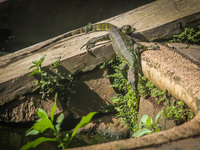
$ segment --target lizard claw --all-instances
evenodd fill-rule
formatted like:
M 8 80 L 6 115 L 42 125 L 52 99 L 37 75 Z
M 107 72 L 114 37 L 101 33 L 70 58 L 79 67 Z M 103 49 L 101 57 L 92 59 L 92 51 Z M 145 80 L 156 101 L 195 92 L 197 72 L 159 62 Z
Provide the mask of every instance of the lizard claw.
M 82 48 L 86 46 L 86 44 L 85 44 L 79 49 L 82 50 Z
M 88 43 L 85 44 L 79 49 L 82 50 L 82 48 L 86 46 L 86 50 L 89 51 L 90 51 L 90 50 L 93 46 L 88 44 Z
M 153 45 L 152 50 L 157 50 L 158 49 L 159 51 L 160 47 L 158 46 L 154 46 Z
M 85 46 L 86 46 L 86 50 L 89 51 L 91 51 L 89 50 L 95 46 L 95 44 L 89 41 L 81 47 L 80 50 Z

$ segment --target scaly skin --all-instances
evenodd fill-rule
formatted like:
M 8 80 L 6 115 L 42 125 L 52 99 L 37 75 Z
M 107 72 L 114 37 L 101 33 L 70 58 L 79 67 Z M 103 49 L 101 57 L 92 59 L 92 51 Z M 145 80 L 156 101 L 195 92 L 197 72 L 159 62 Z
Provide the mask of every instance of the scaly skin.
M 120 28 L 117 27 L 109 23 L 104 23 L 94 24 L 88 23 L 88 25 L 86 26 L 71 32 L 67 33 L 60 37 L 53 40 L 53 41 L 46 44 L 39 48 L 38 50 L 46 47 L 64 38 L 67 38 L 76 35 L 84 33 L 102 31 L 108 31 L 108 34 L 89 40 L 83 47 L 86 45 L 86 49 L 88 50 L 93 47 L 94 47 L 97 42 L 102 41 L 109 40 L 109 38 L 112 42 L 113 47 L 117 55 L 123 59 L 127 62 L 122 68 L 122 70 L 124 70 L 129 66 L 128 76 L 127 77 L 129 82 L 133 89 L 133 90 L 137 92 L 138 75 L 139 57 L 138 58 L 140 48 L 146 49 L 147 48 L 135 42 L 129 35 L 130 34 L 136 30 L 131 27 L 132 26 L 126 25 L 125 25 Z
M 73 31 L 65 34 L 61 36 L 46 44 L 37 49 L 38 50 L 46 47 L 63 39 L 66 38 L 76 35 L 90 32 L 105 31 L 109 31 L 111 27 L 112 26 L 114 25 L 107 23 L 96 24 L 92 25 L 91 23 L 87 23 L 89 24 L 86 26 Z
M 119 29 L 119 28 L 111 24 L 107 23 L 107 25 L 105 26 L 109 27 L 109 29 L 107 28 L 108 34 L 98 37 L 90 39 L 84 46 L 86 46 L 86 49 L 89 50 L 93 47 L 94 47 L 96 43 L 100 41 L 109 40 L 109 38 L 112 42 L 113 47 L 116 54 L 127 62 L 128 63 L 123 66 L 123 70 L 127 68 L 129 66 L 128 76 L 127 76 L 129 84 L 131 85 L 134 91 L 138 94 L 137 87 L 138 81 L 139 61 L 139 51 L 141 48 L 144 49 L 148 49 L 148 48 L 137 43 L 129 36 L 134 30 L 131 26 L 127 25 L 123 26 Z M 100 24 L 94 25 L 96 26 L 98 25 L 98 31 L 100 31 L 102 26 L 104 26 L 104 24 Z M 104 28 L 102 27 L 102 31 L 104 31 Z M 95 31 L 95 29 L 92 29 L 92 31 Z
M 87 26 L 86 26 L 73 31 L 65 34 L 61 36 L 46 44 L 37 49 L 38 50 L 39 50 L 48 46 L 61 40 L 65 38 L 66 38 L 76 35 L 80 34 L 87 33 L 90 31 L 94 31 L 92 32 L 99 31 L 108 31 L 110 29 L 110 25 L 112 24 L 102 23 L 99 27 L 99 24 L 93 25 L 90 23 L 89 22 Z

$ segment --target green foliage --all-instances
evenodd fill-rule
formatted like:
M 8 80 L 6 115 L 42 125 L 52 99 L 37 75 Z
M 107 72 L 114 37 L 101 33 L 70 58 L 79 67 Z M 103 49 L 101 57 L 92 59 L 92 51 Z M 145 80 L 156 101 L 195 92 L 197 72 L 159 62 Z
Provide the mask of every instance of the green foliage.
M 173 35 L 173 39 L 169 41 L 172 42 L 183 42 L 189 44 L 189 43 L 193 44 L 195 43 L 199 45 L 200 45 L 200 26 L 198 26 L 199 30 L 199 31 L 194 30 L 196 29 L 190 28 L 185 28 L 183 32 L 178 35 Z
M 157 103 L 160 104 L 164 105 L 166 101 L 170 99 L 170 97 L 167 92 L 167 90 L 162 91 L 160 90 L 151 83 L 145 76 L 139 77 L 138 88 L 139 95 L 136 96 L 130 85 L 127 83 L 127 79 L 125 79 L 120 70 L 120 68 L 123 64 L 125 62 L 118 57 L 115 58 L 115 59 L 103 64 L 100 68 L 108 68 L 112 70 L 113 68 L 113 73 L 109 75 L 108 76 L 112 82 L 112 86 L 119 94 L 115 97 L 111 98 L 111 99 L 115 105 L 114 104 L 115 109 L 117 112 L 117 116 L 121 118 L 124 123 L 134 135 L 136 137 L 160 131 L 161 129 L 159 125 L 157 125 L 157 121 L 160 116 L 160 113 L 158 114 L 154 124 L 150 117 L 145 116 L 142 119 L 142 121 L 139 127 L 137 127 L 138 112 L 139 106 L 139 102 L 140 96 L 149 97 L 153 97 L 157 99 Z M 169 114 L 163 115 L 164 117 L 169 118 L 170 115 L 174 118 L 180 121 L 181 119 L 180 115 L 177 114 L 183 111 L 180 109 L 175 108 L 171 108 L 167 106 L 163 108 L 162 114 L 167 113 L 165 112 L 170 112 Z M 188 118 L 188 119 L 193 117 L 193 115 L 191 111 L 185 112 L 184 110 L 184 117 Z M 173 110 L 177 110 L 175 109 L 179 110 L 177 111 L 175 116 Z M 182 105 L 181 103 L 177 103 Z M 179 106 L 175 106 L 173 107 L 177 107 Z M 171 115 L 172 113 L 173 111 L 173 115 Z M 139 129 L 139 131 L 135 131 Z M 145 118 L 146 117 L 146 121 Z
M 79 128 L 83 127 L 90 123 L 90 122 L 92 118 L 97 112 L 90 112 L 87 116 L 83 116 L 80 122 L 78 123 L 80 124 L 77 124 L 73 131 L 72 136 L 71 134 L 70 139 L 68 135 L 66 135 L 66 139 L 65 137 L 64 141 L 67 142 L 65 147 L 69 147 L 68 146 L 74 137 L 77 132 Z
M 136 129 L 140 129 L 132 135 L 134 136 L 132 137 L 137 137 L 142 136 L 144 135 L 153 133 L 161 131 L 161 127 L 158 123 L 157 125 L 158 121 L 158 120 L 160 117 L 161 112 L 159 112 L 156 117 L 155 120 L 155 122 L 153 122 L 153 119 L 146 115 L 144 115 L 141 117 L 141 121 L 140 122 L 139 127 L 135 128 Z
M 40 92 L 39 92 L 42 96 L 42 98 L 45 98 L 55 94 L 55 92 L 58 92 L 63 95 L 61 96 L 64 100 L 65 97 L 69 97 L 70 93 L 74 93 L 73 92 L 71 89 L 71 88 L 73 81 L 73 77 L 70 75 L 66 76 L 65 74 L 60 72 L 58 69 L 58 67 L 62 65 L 60 62 L 61 57 L 58 57 L 57 59 L 52 65 L 49 69 L 46 69 L 42 68 L 42 64 L 46 56 L 45 54 L 39 61 L 32 61 L 33 64 L 29 69 L 35 68 L 34 69 L 29 75 L 29 77 L 33 75 L 36 77 L 36 86 L 34 90 L 32 91 L 37 91 L 35 90 L 40 89 Z
M 119 94 L 115 97 L 111 98 L 111 99 L 115 105 L 115 109 L 117 112 L 117 116 L 121 118 L 125 125 L 129 128 L 131 132 L 134 132 L 134 127 L 135 127 L 137 123 L 138 113 L 139 101 L 139 97 L 135 95 L 135 93 L 132 89 L 130 85 L 128 83 L 127 79 L 125 79 L 121 72 L 120 68 L 125 62 L 117 56 L 116 58 L 102 65 L 101 68 L 108 68 L 111 70 L 113 70 L 113 73 L 109 75 L 108 76 L 112 82 L 112 85 L 111 85 Z
M 169 104 L 163 107 L 162 111 L 162 115 L 166 118 L 168 119 L 172 119 L 176 121 L 177 124 L 181 124 L 193 118 L 194 116 L 194 115 L 191 111 L 190 109 L 186 109 L 186 105 L 184 104 L 182 100 L 181 101 L 177 101 L 173 100 L 171 103 L 171 105 L 168 101 Z
M 121 118 L 124 123 L 129 129 L 133 134 L 136 131 L 137 127 L 139 103 L 140 96 L 150 95 L 152 94 L 155 96 L 159 97 L 165 93 L 165 92 L 160 91 L 158 92 L 157 88 L 149 81 L 148 81 L 146 77 L 142 76 L 143 77 L 139 77 L 139 81 L 138 86 L 139 95 L 136 96 L 130 85 L 128 83 L 127 79 L 125 79 L 121 72 L 120 68 L 125 62 L 118 57 L 115 58 L 115 59 L 103 64 L 100 68 L 110 68 L 114 70 L 114 73 L 107 76 L 113 81 L 111 86 L 116 89 L 121 94 L 119 94 L 115 97 L 111 98 L 111 99 L 115 105 L 115 109 L 117 112 L 117 116 Z
M 139 83 L 138 88 L 140 96 L 153 96 L 153 97 L 158 99 L 157 103 L 159 104 L 163 102 L 164 102 L 167 97 L 167 91 L 166 89 L 163 91 L 160 90 L 156 87 L 149 81 L 147 79 L 144 75 L 143 77 L 139 78 Z
M 105 63 L 100 67 L 101 69 L 104 68 L 109 68 L 114 71 L 113 72 L 113 73 L 107 76 L 112 80 L 112 84 L 111 87 L 112 87 L 118 91 L 119 93 L 123 93 L 124 94 L 128 92 L 128 90 L 126 89 L 128 89 L 130 85 L 128 83 L 127 79 L 125 79 L 121 72 L 120 67 L 121 69 L 121 66 L 126 62 L 119 57 L 117 55 L 116 58 L 109 61 L 110 62 Z
M 55 98 L 55 102 L 53 107 L 50 113 L 50 119 L 49 119 L 47 114 L 43 109 L 39 108 L 37 112 L 38 115 L 40 119 L 36 121 L 32 127 L 27 131 L 26 136 L 31 135 L 37 135 L 44 132 L 48 129 L 52 131 L 54 136 L 53 138 L 44 137 L 40 137 L 33 141 L 28 143 L 21 148 L 21 150 L 26 150 L 31 148 L 35 148 L 38 145 L 44 142 L 49 141 L 54 141 L 60 143 L 58 147 L 62 147 L 62 149 L 66 149 L 74 137 L 77 132 L 79 128 L 83 127 L 88 124 L 91 121 L 92 117 L 98 112 L 92 112 L 87 115 L 88 116 L 83 116 L 80 122 L 76 126 L 71 136 L 67 133 L 65 137 L 62 140 L 59 134 L 60 132 L 61 127 L 60 127 L 64 117 L 63 113 L 61 113 L 58 117 L 56 121 L 57 125 L 56 123 L 55 127 L 53 123 L 54 119 L 54 113 L 57 107 L 56 102 L 57 98 L 57 94 L 56 92 Z
M 114 104 L 108 104 L 108 105 L 104 107 L 99 109 L 98 112 L 101 113 L 115 113 L 116 111 L 114 106 L 112 105 Z
M 56 139 L 49 138 L 43 137 L 39 137 L 41 138 L 38 138 L 35 140 L 31 142 L 30 142 L 22 147 L 21 150 L 26 150 L 32 148 L 34 148 L 38 145 L 44 142 L 51 141 L 56 141 Z
M 124 123 L 129 129 L 132 132 L 134 132 L 134 127 L 136 126 L 138 117 L 138 116 L 139 98 L 135 96 L 135 92 L 130 88 L 128 91 L 128 93 L 124 96 L 120 94 L 118 94 L 118 96 L 111 98 L 111 99 L 115 105 L 115 108 L 117 112 L 117 116 L 121 118 Z
M 153 87 L 153 84 L 150 84 L 150 83 L 145 76 L 141 76 L 143 77 L 139 77 L 139 82 L 138 87 L 139 95 L 142 96 L 149 96 L 150 94 L 150 89 L 154 88 Z
M 144 76 L 140 78 L 140 83 L 138 86 L 139 92 L 141 96 L 151 96 L 157 99 L 157 103 L 160 104 L 162 103 L 164 105 L 163 107 L 162 116 L 168 119 L 172 119 L 176 121 L 177 124 L 180 124 L 185 122 L 193 118 L 194 115 L 193 114 L 190 109 L 186 109 L 186 105 L 182 102 L 184 101 L 178 101 L 177 99 L 177 102 L 174 100 L 170 104 L 170 99 L 174 99 L 173 97 L 167 95 L 167 90 L 162 91 L 157 88 L 149 81 Z

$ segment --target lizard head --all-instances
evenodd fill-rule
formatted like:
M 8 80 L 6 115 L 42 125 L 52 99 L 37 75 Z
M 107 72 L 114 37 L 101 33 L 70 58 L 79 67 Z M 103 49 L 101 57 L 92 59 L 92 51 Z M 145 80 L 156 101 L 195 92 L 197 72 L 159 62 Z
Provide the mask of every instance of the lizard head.
M 136 29 L 131 27 L 130 25 L 124 25 L 121 27 L 121 31 L 124 33 L 129 35 L 129 34 L 133 33 Z
M 86 27 L 86 33 L 89 33 L 87 32 L 92 31 L 93 27 L 92 23 L 90 22 L 89 22 Z

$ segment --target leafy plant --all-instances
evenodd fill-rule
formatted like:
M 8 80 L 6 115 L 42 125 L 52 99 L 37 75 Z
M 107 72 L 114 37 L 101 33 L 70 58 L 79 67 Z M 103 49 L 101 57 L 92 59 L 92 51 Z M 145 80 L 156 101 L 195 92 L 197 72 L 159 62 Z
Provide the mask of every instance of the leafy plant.
M 109 68 L 113 71 L 113 73 L 108 75 L 108 77 L 112 80 L 112 84 L 111 87 L 112 87 L 118 91 L 118 93 L 120 93 L 124 94 L 128 92 L 128 89 L 130 85 L 129 86 L 128 82 L 126 78 L 125 79 L 121 71 L 121 66 L 126 62 L 119 57 L 117 55 L 115 59 L 111 60 L 103 65 L 104 67 Z M 102 66 L 101 68 L 103 68 Z
M 26 136 L 31 135 L 38 135 L 39 133 L 43 133 L 48 129 L 52 131 L 53 131 L 54 138 L 44 137 L 40 137 L 33 141 L 28 143 L 21 148 L 21 150 L 26 150 L 31 148 L 35 148 L 35 147 L 43 142 L 50 141 L 54 141 L 60 143 L 58 146 L 58 147 L 62 147 L 62 149 L 66 149 L 74 137 L 77 132 L 79 128 L 83 127 L 88 124 L 91 121 L 92 117 L 98 112 L 92 112 L 87 115 L 88 116 L 83 116 L 80 122 L 78 123 L 74 129 L 73 133 L 70 135 L 67 133 L 63 140 L 60 136 L 59 134 L 61 129 L 61 124 L 64 118 L 64 114 L 62 113 L 59 115 L 56 121 L 57 124 L 55 125 L 53 124 L 54 118 L 54 113 L 57 107 L 56 102 L 57 98 L 57 94 L 56 92 L 55 98 L 55 102 L 53 107 L 50 113 L 50 119 L 49 119 L 47 114 L 44 109 L 39 108 L 37 112 L 38 115 L 40 119 L 36 121 L 32 127 L 27 131 Z
M 164 91 L 159 90 L 156 86 L 155 88 L 155 84 L 154 86 L 153 83 L 151 83 L 145 76 L 141 76 L 143 77 L 139 78 L 139 83 L 138 87 L 140 96 L 148 96 L 146 97 L 152 96 L 158 99 L 157 102 L 159 104 L 165 101 L 167 97 L 167 92 L 166 88 Z
M 153 133 L 161 131 L 161 127 L 158 123 L 157 125 L 158 121 L 158 120 L 160 117 L 161 112 L 159 112 L 156 117 L 155 120 L 155 122 L 153 122 L 153 119 L 146 115 L 144 115 L 141 117 L 141 121 L 140 122 L 139 127 L 135 128 L 140 130 L 138 130 L 138 131 L 133 134 L 133 137 L 137 137 L 142 136 L 144 135 Z
M 174 100 L 170 103 L 168 103 L 172 100 L 170 99 L 175 99 L 171 96 L 168 96 L 167 94 L 167 90 L 162 91 L 157 88 L 149 81 L 144 76 L 140 78 L 140 83 L 138 87 L 140 95 L 143 96 L 152 96 L 156 98 L 157 99 L 157 103 L 160 104 L 162 103 L 164 105 L 163 108 L 163 112 L 162 110 L 163 117 L 168 118 L 166 119 L 171 119 L 175 120 L 177 124 L 180 124 L 185 122 L 193 118 L 194 115 L 193 114 L 190 109 L 186 109 L 186 105 L 182 102 L 184 101 L 178 101 L 177 99 L 177 102 Z
M 117 112 L 117 116 L 121 118 L 121 119 L 124 123 L 130 130 L 132 132 L 134 132 L 134 127 L 135 127 L 137 123 L 138 113 L 139 101 L 139 97 L 135 95 L 135 92 L 133 91 L 126 78 L 124 78 L 120 69 L 121 67 L 125 62 L 117 56 L 116 58 L 102 65 L 101 68 L 109 68 L 109 71 L 113 73 L 107 76 L 110 78 L 112 84 L 111 87 L 113 87 L 119 94 L 115 97 L 111 98 L 114 104 L 114 108 Z
M 149 82 L 147 78 L 144 76 L 140 77 L 139 78 L 139 82 L 138 87 L 139 95 L 142 96 L 150 96 L 151 92 L 150 94 L 150 90 L 155 86 L 150 82 Z
M 128 91 L 128 93 L 124 96 L 120 94 L 119 94 L 115 97 L 111 98 L 111 99 L 115 105 L 115 109 L 117 112 L 117 116 L 121 118 L 124 123 L 129 129 L 132 132 L 134 132 L 134 127 L 136 126 L 137 122 L 138 115 L 139 99 L 135 96 L 135 92 L 130 88 Z
M 138 86 L 139 95 L 135 95 L 135 93 L 132 89 L 127 80 L 122 74 L 120 69 L 121 67 L 125 62 L 118 57 L 115 58 L 115 59 L 103 64 L 104 65 L 100 68 L 112 68 L 114 73 L 107 76 L 113 81 L 111 86 L 117 90 L 119 94 L 115 97 L 111 98 L 111 99 L 115 105 L 115 109 L 117 112 L 117 116 L 121 118 L 124 123 L 129 129 L 133 134 L 137 129 L 137 122 L 138 116 L 139 102 L 140 96 L 151 95 L 155 96 L 160 98 L 159 102 L 163 101 L 165 98 L 166 91 L 161 91 L 156 88 L 151 82 L 147 80 L 147 78 L 143 76 L 139 77 L 139 81 Z
M 108 105 L 104 107 L 99 109 L 98 112 L 99 113 L 116 113 L 115 106 L 112 105 L 114 104 L 106 104 Z
M 169 105 L 163 107 L 162 112 L 163 117 L 168 118 L 166 119 L 171 119 L 175 120 L 177 124 L 181 124 L 193 118 L 194 116 L 190 109 L 185 109 L 186 106 L 185 105 L 181 99 L 181 101 L 177 101 L 177 103 L 174 99 L 171 104 L 167 104 Z
M 36 86 L 34 90 L 32 91 L 37 91 L 35 90 L 40 89 L 40 92 L 38 93 L 42 94 L 42 98 L 44 98 L 55 94 L 55 92 L 59 92 L 59 94 L 62 94 L 61 98 L 69 97 L 70 93 L 74 93 L 73 92 L 71 89 L 71 88 L 73 81 L 73 77 L 70 75 L 66 76 L 65 74 L 60 72 L 58 69 L 59 66 L 62 65 L 60 62 L 61 57 L 58 57 L 56 61 L 52 63 L 52 66 L 48 69 L 46 69 L 42 68 L 42 64 L 46 56 L 45 54 L 39 61 L 32 61 L 33 64 L 29 69 L 35 68 L 34 69 L 29 75 L 29 77 L 33 75 L 36 77 Z
M 114 104 L 115 109 L 117 112 L 117 116 L 121 118 L 121 119 L 124 123 L 129 129 L 134 134 L 136 130 L 141 129 L 137 132 L 136 133 L 136 137 L 138 133 L 138 135 L 147 134 L 160 131 L 160 126 L 157 125 L 157 121 L 160 116 L 160 112 L 156 118 L 155 123 L 153 123 L 152 119 L 145 120 L 144 116 L 142 123 L 144 123 L 138 127 L 137 126 L 139 103 L 140 96 L 149 97 L 151 96 L 156 98 L 158 104 L 166 104 L 163 102 L 165 102 L 171 98 L 168 94 L 166 89 L 163 91 L 160 90 L 152 83 L 144 76 L 139 77 L 138 87 L 139 97 L 137 94 L 137 97 L 129 84 L 127 84 L 127 80 L 122 74 L 120 70 L 121 67 L 124 63 L 125 62 L 118 57 L 115 58 L 115 59 L 103 64 L 100 68 L 108 68 L 112 70 L 112 74 L 108 75 L 111 81 L 112 85 L 111 85 L 119 94 L 115 97 L 111 98 Z M 190 118 L 192 117 L 192 113 L 186 112 L 188 113 L 184 113 L 185 117 Z M 172 114 L 173 108 L 171 110 L 169 109 L 171 108 L 167 107 L 166 108 L 162 110 L 167 111 L 171 111 Z M 147 122 L 145 126 L 145 122 L 146 120 Z M 181 111 L 180 109 L 179 112 Z
M 188 43 L 186 44 L 193 43 L 191 44 L 195 43 L 199 45 L 200 43 L 200 26 L 198 26 L 199 30 L 199 31 L 194 30 L 196 29 L 190 28 L 185 28 L 183 32 L 178 35 L 173 35 L 173 39 L 169 41 L 172 42 L 183 42 Z

